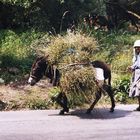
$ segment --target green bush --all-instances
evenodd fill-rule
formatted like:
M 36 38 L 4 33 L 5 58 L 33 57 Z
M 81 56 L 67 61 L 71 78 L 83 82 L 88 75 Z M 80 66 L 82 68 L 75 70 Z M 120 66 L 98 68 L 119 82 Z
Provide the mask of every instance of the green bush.
M 120 60 L 119 55 L 121 54 L 122 59 L 121 61 L 123 61 L 123 57 L 125 58 L 124 54 L 128 60 L 126 61 L 129 65 L 131 62 L 133 50 L 132 51 L 133 42 L 137 39 L 139 38 L 139 34 L 133 34 L 124 30 L 120 30 L 118 31 L 113 31 L 109 32 L 103 31 L 93 31 L 91 35 L 91 36 L 95 37 L 99 45 L 99 50 L 96 54 L 95 57 L 106 61 L 112 63 L 114 61 L 120 61 Z M 116 66 L 116 64 L 113 65 Z M 124 66 L 123 70 L 125 68 Z M 125 63 L 125 61 L 123 62 Z
M 116 101 L 122 103 L 126 103 L 128 101 L 125 101 L 129 98 L 128 97 L 125 93 L 119 92 L 114 96 L 114 97 Z
M 1 70 L 0 77 L 3 77 L 7 82 L 10 81 L 10 76 L 12 80 L 13 79 L 17 79 L 18 75 L 22 75 L 28 72 L 30 68 L 36 54 L 35 48 L 32 48 L 29 46 L 35 39 L 40 38 L 41 34 L 40 32 L 35 32 L 34 30 L 30 30 L 23 32 L 18 32 L 10 30 L 1 30 L 0 33 L 0 66 Z M 8 73 L 10 68 L 14 68 L 18 69 L 17 77 L 14 78 L 15 75 L 10 75 L 12 74 Z
M 43 100 L 39 98 L 34 98 L 36 99 L 30 99 L 26 104 L 27 107 L 28 105 L 28 108 L 33 109 L 37 109 L 35 110 L 40 109 L 48 109 L 48 105 L 46 100 Z
M 125 76 L 120 76 L 120 78 L 116 79 L 113 84 L 114 90 L 115 100 L 122 103 L 126 103 L 128 99 L 129 90 L 130 84 L 130 75 L 123 75 Z

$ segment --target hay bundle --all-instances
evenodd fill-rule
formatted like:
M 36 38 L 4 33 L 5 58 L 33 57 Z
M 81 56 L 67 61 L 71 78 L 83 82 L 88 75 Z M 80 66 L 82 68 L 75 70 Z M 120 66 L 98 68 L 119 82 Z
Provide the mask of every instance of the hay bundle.
M 63 92 L 65 92 L 69 98 L 71 106 L 74 105 L 81 105 L 84 101 L 84 103 L 88 103 L 92 98 L 94 98 L 95 87 L 96 85 L 94 81 L 94 73 L 93 68 L 89 67 L 73 67 L 66 71 L 63 71 L 62 73 L 62 77 L 60 82 L 61 84 L 60 86 Z
M 97 48 L 97 43 L 94 38 L 87 36 L 84 35 L 79 33 L 75 34 L 69 33 L 71 34 L 64 35 L 66 36 L 62 36 L 54 37 L 51 41 L 51 42 L 47 48 L 46 47 L 45 53 L 48 54 L 51 62 L 56 64 L 61 67 L 68 64 L 78 62 L 90 62 L 88 61 L 93 60 L 93 55 L 95 51 Z
M 94 59 L 94 53 L 97 48 L 97 43 L 94 38 L 87 36 L 84 35 L 79 33 L 75 34 L 70 33 L 64 36 L 59 36 L 51 38 L 51 42 L 48 46 L 44 51 L 47 56 L 49 53 L 49 61 L 57 66 L 60 70 L 62 74 L 61 81 L 60 80 L 61 85 L 60 86 L 61 90 L 68 94 L 69 97 L 71 101 L 71 105 L 80 105 L 81 103 L 89 101 L 89 97 L 91 100 L 91 96 L 93 97 L 95 89 L 94 76 L 93 66 L 92 68 L 88 66 L 86 67 L 80 66 L 76 66 L 66 67 L 66 66 L 73 63 L 84 62 L 88 63 L 89 61 L 93 61 Z M 65 68 L 67 69 L 62 69 Z

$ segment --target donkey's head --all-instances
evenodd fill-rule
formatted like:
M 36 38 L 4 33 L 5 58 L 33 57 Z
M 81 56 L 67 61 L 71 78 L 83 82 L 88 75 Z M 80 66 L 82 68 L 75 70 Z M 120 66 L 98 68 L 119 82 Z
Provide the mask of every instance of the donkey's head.
M 49 63 L 47 59 L 49 57 L 40 57 L 36 59 L 33 64 L 31 69 L 30 76 L 28 82 L 31 86 L 35 85 L 43 76 L 44 75 L 48 78 L 50 79 L 50 83 L 54 84 L 52 85 L 54 86 L 58 86 L 60 78 L 60 73 L 59 71 L 54 65 L 50 64 Z
M 32 86 L 36 84 L 43 76 L 44 74 L 45 76 L 45 72 L 47 68 L 48 64 L 48 62 L 47 62 L 45 57 L 38 57 L 33 63 L 31 70 L 29 80 L 28 78 L 28 83 Z

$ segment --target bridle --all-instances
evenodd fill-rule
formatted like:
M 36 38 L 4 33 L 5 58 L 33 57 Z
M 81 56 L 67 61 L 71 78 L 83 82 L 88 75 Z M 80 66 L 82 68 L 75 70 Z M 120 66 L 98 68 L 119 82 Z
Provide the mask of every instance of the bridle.
M 47 64 L 47 66 L 45 70 L 46 71 L 43 71 L 39 74 L 42 74 L 39 76 L 43 76 L 43 75 L 47 76 L 47 73 L 49 73 L 54 76 L 56 76 L 56 68 L 53 68 L 53 65 L 49 64 Z M 38 80 L 38 77 L 32 74 L 32 71 L 37 70 L 34 68 L 32 68 L 30 75 L 30 77 L 36 80 Z
M 31 74 L 30 73 L 30 77 L 34 79 L 37 79 L 37 77 Z

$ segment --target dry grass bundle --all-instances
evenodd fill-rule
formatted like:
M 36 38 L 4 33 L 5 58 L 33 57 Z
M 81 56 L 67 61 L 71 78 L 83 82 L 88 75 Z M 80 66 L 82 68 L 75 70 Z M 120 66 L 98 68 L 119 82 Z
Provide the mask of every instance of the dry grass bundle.
M 62 74 L 61 81 L 61 87 L 60 85 L 61 90 L 65 92 L 69 97 L 71 101 L 71 105 L 79 105 L 84 103 L 82 102 L 88 102 L 94 94 L 95 85 L 94 80 L 94 75 L 93 68 L 89 67 L 77 66 L 70 66 L 66 67 L 67 65 L 80 62 L 88 62 L 93 60 L 94 53 L 97 47 L 97 43 L 94 38 L 88 36 L 83 34 L 78 33 L 74 34 L 70 33 L 63 36 L 52 37 L 50 42 L 47 47 L 42 50 L 45 52 L 45 55 L 49 55 L 49 59 L 50 63 L 57 65 L 60 70 Z
M 73 67 L 68 70 L 62 72 L 61 84 L 60 86 L 63 92 L 65 92 L 68 96 L 71 102 L 71 106 L 74 105 L 81 105 L 84 101 L 84 103 L 88 103 L 94 96 L 95 87 L 96 85 L 94 81 L 94 71 L 92 67 Z
M 93 59 L 93 55 L 95 51 L 97 48 L 97 43 L 94 38 L 87 36 L 83 34 L 77 33 L 75 34 L 71 33 L 64 36 L 62 36 L 54 37 L 49 45 L 45 51 L 47 55 L 48 53 L 50 57 L 50 61 L 53 63 L 59 64 L 59 67 L 61 63 L 61 66 L 72 63 L 79 62 L 87 62 Z

